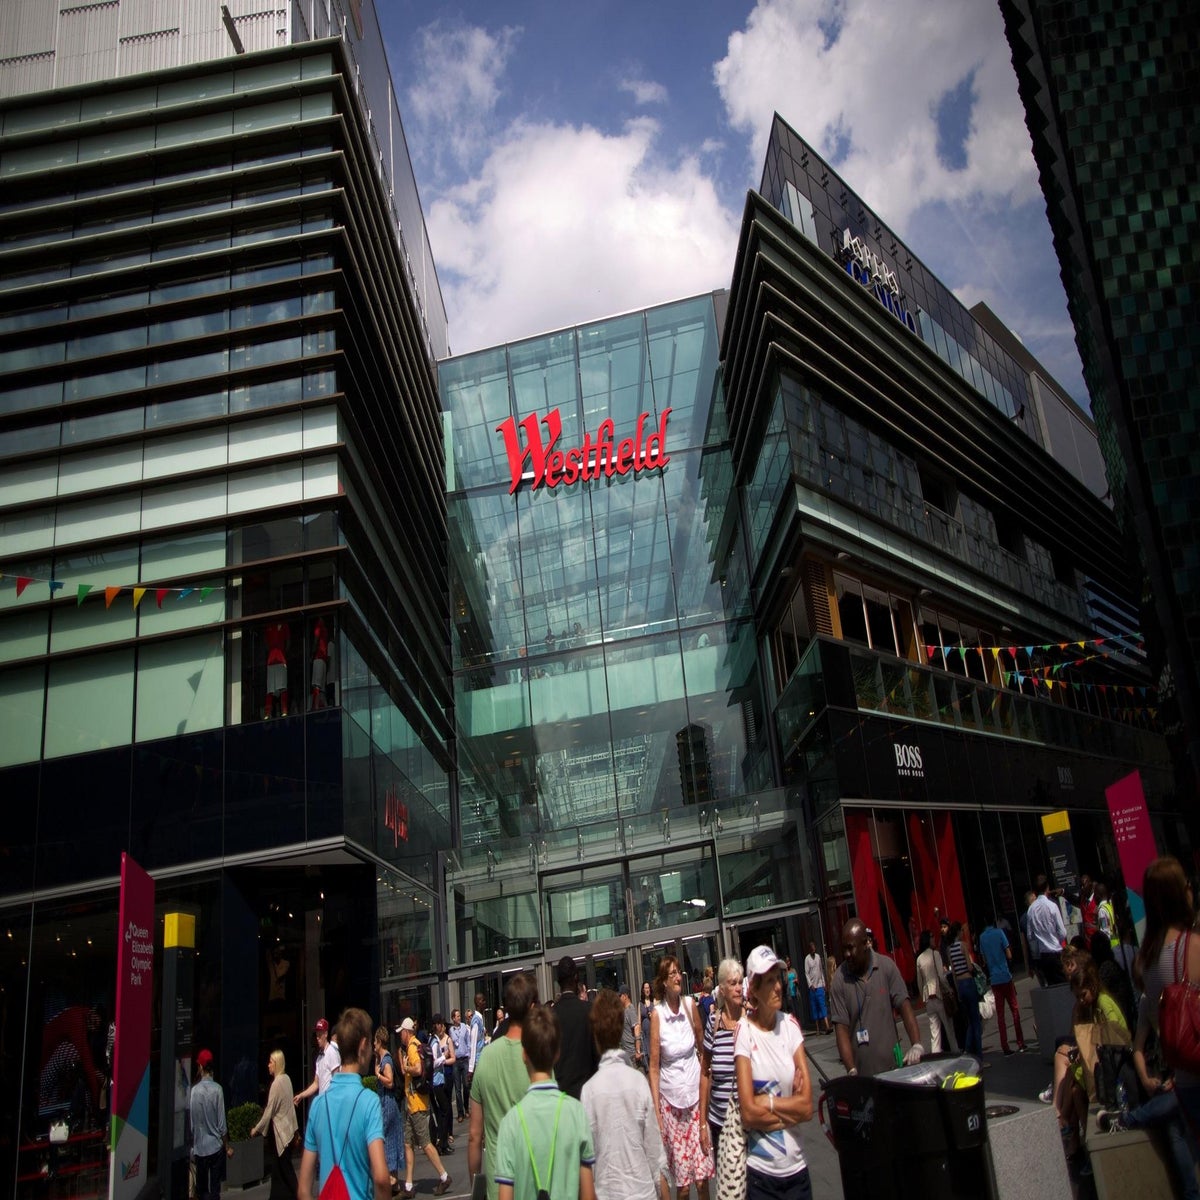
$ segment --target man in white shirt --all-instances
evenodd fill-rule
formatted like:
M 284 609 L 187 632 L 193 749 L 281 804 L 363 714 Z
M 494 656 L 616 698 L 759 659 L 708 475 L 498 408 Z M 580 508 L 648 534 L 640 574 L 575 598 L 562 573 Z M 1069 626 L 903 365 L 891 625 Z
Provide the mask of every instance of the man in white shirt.
M 817 1030 L 828 1034 L 832 1032 L 826 1001 L 826 984 L 823 961 L 814 941 L 808 943 L 808 953 L 804 961 L 804 969 L 809 998 L 810 1011 Z
M 341 1055 L 336 1040 L 330 1038 L 328 1021 L 321 1017 L 315 1024 L 314 1031 L 317 1047 L 314 1078 L 308 1087 L 294 1096 L 294 1105 L 298 1107 L 303 1099 L 326 1092 L 334 1075 L 341 1070 Z
M 1026 933 L 1030 954 L 1034 958 L 1046 986 L 1065 982 L 1060 953 L 1066 941 L 1066 931 L 1059 908 L 1050 895 L 1049 881 L 1045 875 L 1039 875 L 1035 883 L 1036 898 L 1026 913 Z

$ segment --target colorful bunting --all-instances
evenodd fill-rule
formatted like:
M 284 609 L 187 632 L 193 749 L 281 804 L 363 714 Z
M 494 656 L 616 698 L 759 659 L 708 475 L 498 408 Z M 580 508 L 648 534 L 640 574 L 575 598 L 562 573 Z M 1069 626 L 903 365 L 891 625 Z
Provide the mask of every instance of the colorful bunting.
M 167 587 L 155 589 L 157 604 L 160 609 L 164 599 L 173 594 L 181 601 L 198 592 L 200 602 L 218 590 L 225 590 L 224 585 L 206 585 L 200 588 L 193 584 L 176 587 Z M 64 589 L 65 581 L 21 575 L 13 576 L 0 572 L 0 580 L 11 579 L 15 582 L 16 597 L 21 597 L 32 583 L 45 583 L 48 587 L 50 599 L 54 600 L 57 593 Z M 115 598 L 124 590 L 131 590 L 133 597 L 133 608 L 137 609 L 148 588 L 144 585 L 106 585 L 102 587 L 106 608 L 110 608 Z M 80 606 L 98 587 L 92 583 L 76 584 L 76 606 Z

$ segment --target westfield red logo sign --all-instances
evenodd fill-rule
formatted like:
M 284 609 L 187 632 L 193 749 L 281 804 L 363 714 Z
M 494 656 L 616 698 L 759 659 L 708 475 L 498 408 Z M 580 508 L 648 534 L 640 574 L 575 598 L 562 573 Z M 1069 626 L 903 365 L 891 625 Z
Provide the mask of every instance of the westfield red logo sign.
M 665 450 L 666 425 L 671 409 L 664 409 L 655 432 L 646 433 L 651 414 L 643 412 L 637 419 L 635 436 L 616 441 L 613 419 L 602 421 L 595 435 L 586 432 L 581 446 L 559 449 L 562 427 L 560 410 L 556 408 L 540 419 L 535 412 L 518 423 L 511 417 L 495 428 L 503 437 L 511 474 L 510 495 L 526 479 L 534 489 L 543 486 L 550 488 L 612 476 L 664 468 L 670 460 Z M 524 432 L 524 445 L 520 435 L 519 430 Z

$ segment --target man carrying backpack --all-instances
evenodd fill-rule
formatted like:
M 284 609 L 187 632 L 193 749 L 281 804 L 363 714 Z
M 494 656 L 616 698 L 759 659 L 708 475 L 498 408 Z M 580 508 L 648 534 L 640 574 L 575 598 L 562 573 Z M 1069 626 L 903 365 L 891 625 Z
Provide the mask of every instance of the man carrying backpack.
M 400 1027 L 401 1049 L 401 1069 L 406 1081 L 407 1108 L 404 1119 L 405 1164 L 406 1174 L 403 1195 L 412 1198 L 415 1194 L 413 1179 L 416 1150 L 423 1149 L 427 1157 L 438 1173 L 439 1178 L 433 1189 L 434 1195 L 441 1196 L 450 1188 L 452 1180 L 444 1168 L 437 1150 L 429 1138 L 429 1123 L 431 1071 L 429 1058 L 415 1034 L 415 1023 L 410 1016 L 404 1019 Z
M 331 1077 L 329 1087 L 313 1101 L 305 1134 L 298 1189 L 299 1200 L 314 1200 L 313 1187 L 319 1164 L 318 1200 L 389 1200 L 391 1190 L 383 1137 L 381 1108 L 374 1094 L 362 1086 L 362 1076 L 370 1071 L 373 1060 L 372 1025 L 370 1016 L 360 1008 L 346 1008 L 335 1029 L 341 1056 L 341 1069 Z

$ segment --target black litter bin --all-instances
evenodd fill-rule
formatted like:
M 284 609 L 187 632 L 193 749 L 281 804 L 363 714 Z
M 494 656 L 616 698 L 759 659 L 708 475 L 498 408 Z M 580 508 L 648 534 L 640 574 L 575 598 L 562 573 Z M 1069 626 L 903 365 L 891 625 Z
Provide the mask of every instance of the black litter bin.
M 995 1200 L 996 1191 L 988 1143 L 983 1083 L 952 1090 L 941 1087 L 940 1081 L 917 1083 L 889 1078 L 895 1071 L 876 1077 L 847 1076 L 827 1082 L 821 1100 L 822 1120 L 837 1150 L 845 1200 L 905 1200 L 914 1196 L 924 1200 Z

